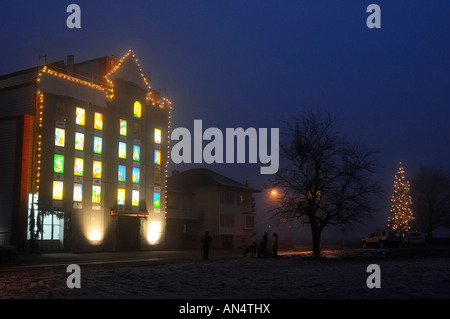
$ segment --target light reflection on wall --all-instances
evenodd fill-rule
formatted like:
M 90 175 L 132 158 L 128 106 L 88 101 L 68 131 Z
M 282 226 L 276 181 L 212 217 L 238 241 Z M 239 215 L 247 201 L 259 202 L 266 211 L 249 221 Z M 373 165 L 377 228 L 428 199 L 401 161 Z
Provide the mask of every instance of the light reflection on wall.
M 89 232 L 88 236 L 87 236 L 90 242 L 91 241 L 93 243 L 97 243 L 101 241 L 103 238 L 103 233 L 97 228 L 92 228 Z
M 153 245 L 154 244 L 158 243 L 158 242 L 161 237 L 162 228 L 161 221 L 150 221 L 147 227 L 147 239 L 149 243 Z

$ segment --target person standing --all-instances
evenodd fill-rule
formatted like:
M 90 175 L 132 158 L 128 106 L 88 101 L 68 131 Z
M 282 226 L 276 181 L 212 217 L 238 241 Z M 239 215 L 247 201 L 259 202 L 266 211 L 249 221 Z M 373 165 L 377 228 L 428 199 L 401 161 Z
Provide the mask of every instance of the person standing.
M 266 255 L 267 249 L 268 233 L 266 232 L 264 232 L 261 245 L 262 247 L 262 253 Z
M 274 232 L 273 234 L 272 245 L 272 253 L 274 258 L 275 258 L 279 255 L 277 255 L 278 247 L 278 237 L 277 233 Z
M 201 240 L 203 248 L 203 258 L 204 260 L 208 260 L 209 256 L 209 252 L 210 244 L 212 240 L 212 237 L 210 236 L 208 231 L 206 231 L 204 235 L 201 238 Z

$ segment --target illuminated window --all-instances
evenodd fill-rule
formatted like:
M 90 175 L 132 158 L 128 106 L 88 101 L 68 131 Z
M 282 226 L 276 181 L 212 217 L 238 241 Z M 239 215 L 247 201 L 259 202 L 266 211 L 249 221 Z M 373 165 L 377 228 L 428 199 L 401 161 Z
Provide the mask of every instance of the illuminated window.
M 125 205 L 125 189 L 120 188 L 118 189 L 117 204 L 120 205 Z
M 132 171 L 132 182 L 135 183 L 139 183 L 140 181 L 140 169 L 135 167 L 134 167 Z
M 141 114 L 142 110 L 141 105 L 139 101 L 135 101 L 134 106 L 134 117 L 139 118 L 141 118 Z
M 158 144 L 161 144 L 161 130 L 159 129 L 155 129 L 154 134 L 154 142 Z
M 101 203 L 101 186 L 94 185 L 93 187 L 92 185 L 92 203 Z
M 93 186 L 92 187 L 92 201 L 93 203 L 100 204 L 100 202 L 102 198 L 102 187 L 100 186 L 95 185 Z
M 80 158 L 75 158 L 74 167 L 74 175 L 79 176 L 83 176 L 84 168 L 84 159 Z
M 64 147 L 65 143 L 65 130 L 60 128 L 56 128 L 55 131 L 55 146 L 57 146 Z
M 133 160 L 136 161 L 140 161 L 140 146 L 134 145 L 133 148 Z
M 55 200 L 62 200 L 63 198 L 63 182 L 59 181 L 53 181 L 53 194 L 52 198 Z
M 84 149 L 84 134 L 82 133 L 76 132 L 75 135 L 75 149 L 78 150 L 83 151 Z
M 139 190 L 133 190 L 132 193 L 132 206 L 139 206 Z
M 82 200 L 82 188 L 83 188 L 82 184 L 74 183 L 73 190 L 73 201 L 81 202 Z
M 54 157 L 54 172 L 57 173 L 64 173 L 64 155 L 55 154 Z
M 43 221 L 41 221 L 42 225 L 42 235 L 41 239 L 46 240 L 60 240 L 62 236 L 60 235 L 62 235 L 60 231 L 61 222 L 59 218 L 57 217 L 55 213 L 51 213 L 43 217 Z
M 126 143 L 120 142 L 119 143 L 119 158 L 121 158 L 125 159 L 126 157 Z
M 127 134 L 127 121 L 122 119 L 120 121 L 120 135 L 126 136 Z
M 103 114 L 95 112 L 94 119 L 94 128 L 98 130 L 102 130 L 103 128 Z
M 98 161 L 93 161 L 93 178 L 101 178 L 102 174 L 102 162 Z
M 93 151 L 97 154 L 101 154 L 102 152 L 102 137 L 100 137 L 94 136 Z
M 161 151 L 159 150 L 155 150 L 154 153 L 154 164 L 159 165 L 161 164 Z
M 126 180 L 126 167 L 122 165 L 119 165 L 118 168 L 118 181 L 120 181 L 125 182 Z
M 160 193 L 154 193 L 154 199 L 153 203 L 155 208 L 159 208 L 160 206 Z
M 79 125 L 84 126 L 85 124 L 85 109 L 77 107 L 76 110 L 76 124 Z

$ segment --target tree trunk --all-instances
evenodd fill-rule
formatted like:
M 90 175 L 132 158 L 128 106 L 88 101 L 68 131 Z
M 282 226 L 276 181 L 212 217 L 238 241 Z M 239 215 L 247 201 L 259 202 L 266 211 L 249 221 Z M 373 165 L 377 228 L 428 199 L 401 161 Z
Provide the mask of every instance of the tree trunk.
M 317 227 L 312 227 L 312 254 L 315 255 L 319 255 L 321 254 L 320 243 L 321 230 Z

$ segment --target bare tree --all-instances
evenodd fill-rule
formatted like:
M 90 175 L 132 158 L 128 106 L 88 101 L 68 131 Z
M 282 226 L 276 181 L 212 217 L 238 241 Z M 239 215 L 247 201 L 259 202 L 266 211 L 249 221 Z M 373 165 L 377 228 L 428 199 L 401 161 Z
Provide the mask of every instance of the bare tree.
M 433 238 L 433 230 L 442 226 L 450 227 L 450 175 L 446 172 L 439 168 L 433 168 L 421 167 L 418 172 L 411 181 L 411 188 L 413 204 L 413 210 L 415 217 L 415 227 L 421 229 L 427 233 L 430 240 Z
M 312 246 L 313 254 L 320 254 L 320 236 L 326 226 L 331 225 L 353 224 L 369 216 L 373 210 L 373 196 L 379 193 L 380 189 L 372 180 L 375 166 L 373 159 L 373 152 L 365 150 L 358 146 L 351 144 L 340 134 L 335 129 L 337 119 L 328 113 L 318 113 L 308 112 L 300 118 L 295 119 L 294 123 L 286 123 L 285 130 L 281 132 L 286 142 L 280 145 L 281 167 L 271 181 L 271 187 L 275 187 L 279 196 L 273 212 L 276 217 L 287 220 L 297 220 L 310 226 L 312 237 Z

